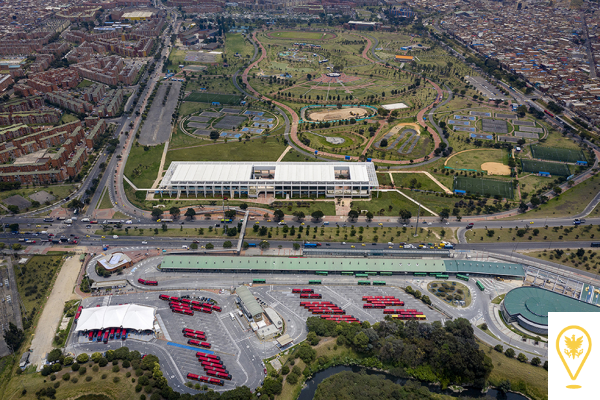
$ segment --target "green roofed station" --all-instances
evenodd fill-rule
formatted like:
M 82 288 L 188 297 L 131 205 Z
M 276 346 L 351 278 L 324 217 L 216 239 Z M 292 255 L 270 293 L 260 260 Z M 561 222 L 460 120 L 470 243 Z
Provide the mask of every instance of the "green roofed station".
M 407 275 L 413 273 L 476 274 L 480 275 L 524 278 L 524 269 L 520 264 L 475 261 L 424 259 L 381 259 L 347 258 L 257 257 L 199 256 L 165 256 L 160 267 L 161 271 L 168 272 L 190 272 L 223 273 L 231 272 L 240 273 L 314 274 L 327 272 L 327 274 L 338 275 L 345 273 L 365 273 L 385 275 Z
M 548 312 L 600 312 L 600 308 L 594 305 L 580 301 L 571 297 L 566 296 L 559 293 L 532 286 L 525 286 L 516 288 L 507 293 L 502 304 L 502 313 L 505 320 L 510 323 L 516 322 L 524 328 L 532 332 L 540 334 L 548 334 Z

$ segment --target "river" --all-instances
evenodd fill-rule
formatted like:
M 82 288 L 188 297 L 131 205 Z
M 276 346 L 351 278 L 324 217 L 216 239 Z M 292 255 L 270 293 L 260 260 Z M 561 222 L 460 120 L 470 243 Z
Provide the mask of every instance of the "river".
M 456 393 L 449 389 L 442 390 L 440 386 L 421 382 L 421 384 L 429 389 L 432 393 L 438 393 L 454 397 L 466 396 L 472 398 L 484 398 L 488 396 L 495 399 L 502 400 L 527 400 L 527 397 L 516 393 L 510 393 L 504 394 L 495 389 L 489 389 L 486 393 L 482 393 L 479 389 L 467 388 L 460 393 Z M 306 385 L 301 392 L 298 400 L 313 400 L 318 384 L 327 378 L 338 373 L 345 371 L 360 372 L 364 367 L 354 366 L 335 366 L 319 372 L 314 375 L 310 380 L 306 381 Z M 408 379 L 399 378 L 389 374 L 366 369 L 366 373 L 370 375 L 377 374 L 382 375 L 398 384 L 402 385 L 406 383 Z

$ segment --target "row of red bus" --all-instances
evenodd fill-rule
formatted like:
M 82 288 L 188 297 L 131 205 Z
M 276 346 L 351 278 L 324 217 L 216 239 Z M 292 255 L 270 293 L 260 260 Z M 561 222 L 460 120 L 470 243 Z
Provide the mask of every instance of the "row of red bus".
M 370 304 L 374 304 L 376 303 L 383 304 L 387 306 L 404 306 L 404 302 L 392 296 L 384 296 L 387 298 L 382 298 L 382 296 L 363 296 L 363 301 L 365 301 Z
M 203 341 L 202 342 L 198 340 L 193 339 L 189 339 L 188 342 L 188 344 L 198 346 L 204 348 L 210 349 L 211 348 L 211 344 L 207 342 Z
M 217 385 L 222 386 L 224 385 L 224 381 L 220 379 L 205 377 L 207 376 L 201 376 L 194 374 L 188 373 L 187 375 L 187 379 L 194 380 L 206 383 L 214 384 Z
M 349 322 L 347 323 L 356 322 L 360 322 L 358 319 L 351 315 L 321 315 L 321 319 L 329 320 L 339 322 Z
M 312 294 L 308 293 L 302 293 L 301 295 L 300 293 L 300 298 L 317 299 L 321 299 L 322 297 L 322 295 L 321 294 L 317 294 L 313 293 Z
M 187 328 L 182 329 L 183 336 L 189 338 L 204 341 L 206 341 L 206 336 L 204 331 L 200 331 L 194 330 Z
M 169 296 L 164 294 L 160 294 L 159 299 L 168 301 L 172 302 L 176 302 L 181 304 L 185 304 L 189 306 L 193 306 L 205 308 L 219 312 L 222 311 L 221 307 L 207 303 L 204 303 L 199 301 L 182 298 L 177 297 L 173 296 Z
M 426 316 L 423 314 L 395 314 L 390 316 L 394 319 L 405 320 L 425 320 Z
M 224 365 L 222 360 L 217 356 L 201 352 L 197 352 L 196 355 L 199 361 L 206 372 L 207 375 L 214 376 L 224 379 L 231 380 L 232 378 L 228 371 Z
M 292 293 L 298 293 L 296 294 L 305 293 L 314 293 L 314 289 L 292 289 Z
M 149 280 L 145 280 L 141 278 L 139 278 L 138 281 L 138 283 L 145 285 L 152 286 L 157 286 L 158 284 L 158 282 L 157 281 Z
M 344 310 L 343 310 L 335 304 L 331 302 L 325 301 L 327 302 L 300 302 L 300 305 L 306 309 L 312 312 L 312 314 L 344 314 Z
M 410 314 L 408 315 L 415 314 L 423 314 L 415 309 L 385 309 L 383 312 L 383 314 Z
M 396 299 L 394 296 L 363 296 L 362 299 L 364 301 L 375 300 Z
M 101 330 L 90 330 L 88 333 L 88 338 L 90 341 L 94 341 L 98 342 L 102 341 L 107 344 L 108 340 L 119 339 L 125 340 L 127 337 L 127 329 L 121 328 L 108 328 L 103 331 Z

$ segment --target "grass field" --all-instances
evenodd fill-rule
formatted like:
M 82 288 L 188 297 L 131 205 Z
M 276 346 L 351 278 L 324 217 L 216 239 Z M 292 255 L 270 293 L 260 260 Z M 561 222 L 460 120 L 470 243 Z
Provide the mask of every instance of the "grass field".
M 223 229 L 217 229 L 211 232 L 208 231 L 208 228 L 171 228 L 164 232 L 161 228 L 149 229 L 137 229 L 129 228 L 125 231 L 126 227 L 119 229 L 111 229 L 107 231 L 100 229 L 94 232 L 97 235 L 114 235 L 131 237 L 147 235 L 149 234 L 158 237 L 175 237 L 198 238 L 226 238 L 235 239 L 239 236 L 225 236 L 223 233 Z M 189 219 L 180 218 L 181 221 L 185 221 Z M 235 226 L 238 224 L 234 224 L 230 226 Z
M 217 102 L 222 104 L 239 105 L 241 97 L 239 95 L 227 94 L 221 94 L 198 92 L 193 92 L 183 100 L 187 102 L 199 102 L 208 103 Z
M 45 255 L 35 255 L 24 265 L 16 264 L 14 268 L 16 273 L 17 285 L 21 300 L 25 309 L 24 317 L 29 317 L 29 313 L 35 308 L 41 312 L 40 305 L 45 300 L 52 286 L 48 283 L 52 281 L 60 266 L 62 261 L 62 255 L 56 255 L 51 256 Z
M 472 151 L 468 151 L 455 155 L 448 160 L 447 167 L 467 169 L 474 169 L 482 172 L 481 165 L 486 162 L 492 162 L 503 163 L 504 159 L 507 154 L 506 151 L 499 149 L 476 149 Z
M 77 86 L 77 88 L 85 88 L 93 85 L 95 83 L 91 81 L 86 79 L 83 79 Z
M 508 222 L 506 228 L 489 230 L 485 229 L 473 229 L 466 232 L 465 236 L 470 243 L 516 242 L 525 242 L 532 241 L 539 242 L 587 240 L 593 241 L 594 240 L 600 241 L 600 229 L 591 225 L 572 225 L 560 227 L 555 227 L 535 226 L 535 224 L 530 224 L 525 228 L 521 225 L 518 230 L 516 227 L 509 227 Z M 519 236 L 519 229 L 524 236 Z
M 394 192 L 381 192 L 378 198 L 376 193 L 374 193 L 372 199 L 370 201 L 358 200 L 352 200 L 353 207 L 352 208 L 356 210 L 369 210 L 375 215 L 379 215 L 379 211 L 383 210 L 382 215 L 389 216 L 399 216 L 399 209 L 405 209 L 411 211 L 415 217 L 417 213 L 418 206 L 399 194 Z M 422 209 L 421 212 L 421 216 L 431 216 L 428 212 Z
M 548 372 L 541 367 L 535 367 L 527 363 L 522 363 L 514 358 L 512 359 L 507 357 L 503 354 L 492 349 L 493 348 L 482 342 L 478 341 L 479 347 L 485 354 L 491 358 L 494 368 L 490 376 L 489 380 L 492 385 L 499 385 L 501 381 L 508 380 L 511 382 L 511 388 L 521 392 L 536 400 L 547 400 L 548 396 Z M 530 359 L 533 357 L 530 353 L 525 355 Z
M 396 173 L 392 174 L 395 185 L 398 189 L 399 187 L 408 188 L 416 188 L 422 190 L 438 192 L 444 192 L 441 188 L 426 175 L 421 173 L 410 174 L 404 173 Z M 381 176 L 387 174 L 378 174 L 378 178 Z
M 156 146 L 148 147 L 148 151 L 144 150 L 144 146 L 139 146 L 135 145 L 131 148 L 125 168 L 125 175 L 129 179 L 139 188 L 150 188 L 156 179 L 160 165 L 160 162 L 164 148 L 164 144 Z
M 322 39 L 327 38 L 327 36 L 333 37 L 335 35 L 329 34 L 331 33 L 325 34 L 320 32 L 286 31 L 278 31 L 274 32 L 269 32 L 270 36 L 274 39 L 291 39 L 300 41 L 303 40 L 318 40 Z
M 532 156 L 535 158 L 553 161 L 569 162 L 573 163 L 577 161 L 586 161 L 585 156 L 581 150 L 570 149 L 566 148 L 558 147 L 548 147 L 533 145 L 531 145 Z
M 225 53 L 228 57 L 228 61 L 231 61 L 236 53 L 240 55 L 242 59 L 246 59 L 248 55 L 250 58 L 254 52 L 253 47 L 250 43 L 245 41 L 244 37 L 239 33 L 226 33 L 225 49 Z
M 521 159 L 523 172 L 539 173 L 540 172 L 547 172 L 554 176 L 554 175 L 561 176 L 565 176 L 565 177 L 570 175 L 569 167 L 565 164 L 560 164 L 558 163 Z
M 110 200 L 110 196 L 108 192 L 108 188 L 105 188 L 102 194 L 101 200 L 98 204 L 97 209 L 107 209 L 112 208 L 112 204 Z
M 78 121 L 78 118 L 74 115 L 67 112 L 65 112 L 61 117 L 61 118 L 59 121 L 59 125 L 66 124 L 72 122 Z
M 227 143 L 221 143 L 182 149 L 168 150 L 164 169 L 167 169 L 172 161 L 276 161 L 281 154 L 286 149 L 282 141 L 277 141 L 276 138 L 270 137 L 269 138 L 238 142 L 239 141 L 231 141 Z M 161 160 L 159 156 L 158 162 Z M 156 179 L 156 172 L 154 176 Z
M 185 102 L 181 102 L 181 104 L 179 108 L 179 112 L 182 117 L 185 116 L 199 112 L 203 110 L 211 107 L 210 104 L 206 104 L 197 102 L 187 101 L 183 101 Z
M 586 250 L 583 256 L 579 257 L 576 254 L 577 249 L 574 248 L 565 250 L 563 254 L 559 256 L 556 252 L 551 249 L 540 251 L 533 251 L 529 252 L 523 251 L 520 252 L 528 256 L 537 258 L 541 260 L 561 264 L 573 268 L 591 272 L 594 273 L 600 273 L 599 263 L 600 259 L 600 252 L 598 251 Z
M 514 195 L 513 187 L 511 182 L 491 179 L 463 177 L 459 176 L 455 177 L 452 190 L 464 190 L 470 194 L 477 194 L 483 196 L 494 196 L 498 195 L 503 198 L 513 199 Z
M 468 287 L 460 282 L 432 281 L 427 284 L 427 289 L 431 294 L 436 296 L 450 306 L 456 307 L 453 300 L 455 300 L 457 295 L 459 299 L 465 301 L 465 307 L 468 307 L 471 303 L 472 299 L 470 291 Z
M 42 187 L 22 188 L 14 190 L 0 192 L 0 202 L 14 195 L 20 195 L 27 199 L 27 200 L 32 201 L 28 196 L 41 191 L 44 191 L 56 197 L 56 199 L 52 201 L 55 202 L 66 197 L 74 191 L 74 184 L 62 184 L 60 185 L 54 185 L 46 187 Z M 44 204 L 40 204 L 39 208 L 44 206 Z M 31 209 L 35 209 L 33 206 Z

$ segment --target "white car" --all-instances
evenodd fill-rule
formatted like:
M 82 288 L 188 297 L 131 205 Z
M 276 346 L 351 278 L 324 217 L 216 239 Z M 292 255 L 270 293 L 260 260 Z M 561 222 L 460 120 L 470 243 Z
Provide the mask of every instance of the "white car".
M 118 235 L 113 235 L 113 239 L 118 239 Z
M 146 245 L 147 243 L 148 245 L 147 241 L 143 241 L 142 244 Z

